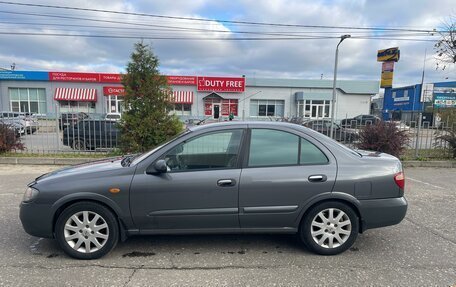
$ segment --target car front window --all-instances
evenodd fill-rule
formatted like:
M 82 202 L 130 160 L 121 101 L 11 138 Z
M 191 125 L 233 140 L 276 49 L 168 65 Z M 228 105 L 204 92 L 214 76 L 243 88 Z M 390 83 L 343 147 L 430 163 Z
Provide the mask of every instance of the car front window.
M 180 144 L 167 153 L 165 157 L 164 157 L 170 170 L 173 171 L 199 170 L 204 169 L 223 169 L 236 167 L 243 130 L 239 129 L 234 130 L 228 130 L 207 134 L 190 139 Z
M 153 149 L 139 155 L 135 157 L 133 161 L 132 160 L 131 165 L 135 165 L 137 164 L 151 155 L 166 145 L 179 138 L 191 132 L 188 128 L 180 133 L 177 134 L 177 135 L 161 145 L 158 146 Z

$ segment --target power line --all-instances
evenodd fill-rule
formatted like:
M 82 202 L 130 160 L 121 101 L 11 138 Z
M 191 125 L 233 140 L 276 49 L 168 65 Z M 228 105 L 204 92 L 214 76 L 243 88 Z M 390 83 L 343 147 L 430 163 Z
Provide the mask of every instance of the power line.
M 123 39 L 139 39 L 162 40 L 211 40 L 234 41 L 253 41 L 276 40 L 312 40 L 333 39 L 337 39 L 340 37 L 271 37 L 230 37 L 226 38 L 208 37 L 177 37 L 179 36 L 171 37 L 151 36 L 139 35 L 135 36 L 127 35 L 105 35 L 83 34 L 73 34 L 53 33 L 49 33 L 17 32 L 0 32 L 0 35 L 25 36 L 45 36 L 68 37 L 102 38 Z M 417 41 L 434 42 L 438 40 L 418 39 L 397 38 L 367 37 L 351 37 L 354 39 L 372 39 L 389 40 L 412 41 Z
M 167 37 L 151 36 L 139 35 L 135 36 L 123 35 L 105 35 L 83 34 L 73 34 L 53 33 L 49 33 L 17 32 L 0 32 L 0 35 L 27 36 L 47 36 L 70 37 L 76 37 L 99 38 L 108 38 L 131 39 L 140 39 L 173 40 L 226 40 L 230 41 L 259 40 L 307 40 L 330 39 L 335 39 L 340 37 L 274 37 L 241 37 L 237 38 L 233 37 L 226 38 L 206 37 Z
M 244 21 L 240 21 L 217 19 L 212 19 L 192 17 L 187 17 L 171 16 L 154 14 L 131 12 L 86 8 L 66 6 L 50 5 L 38 4 L 19 2 L 0 1 L 0 4 L 23 6 L 31 7 L 50 8 L 59 9 L 105 13 L 138 16 L 159 18 L 181 20 L 207 22 L 214 22 L 234 24 L 241 24 L 265 26 L 288 27 L 311 28 L 334 29 L 360 30 L 383 31 L 396 31 L 419 32 L 423 32 L 432 33 L 436 32 L 435 29 L 430 30 L 416 29 L 393 28 L 381 27 L 367 27 L 345 26 L 312 25 L 291 24 L 260 22 Z
M 172 26 L 152 25 L 158 28 L 141 28 L 110 26 L 87 25 L 77 24 L 37 23 L 8 22 L 0 21 L 0 24 L 23 25 L 33 25 L 32 27 L 40 26 L 75 27 L 87 28 L 121 30 L 134 30 L 167 32 L 171 31 L 186 32 L 184 33 L 194 32 L 215 32 L 219 33 L 242 34 L 267 35 L 272 36 L 306 37 L 327 37 L 328 33 L 313 31 L 315 33 L 326 35 L 305 35 L 308 34 L 313 34 L 312 31 L 304 32 L 295 32 L 291 34 L 287 30 L 286 34 L 282 33 L 268 32 L 240 31 L 201 29 L 197 29 L 181 27 Z M 410 36 L 426 37 L 433 36 L 426 33 L 386 33 L 381 35 L 383 37 L 412 37 Z M 339 38 L 338 33 L 330 32 L 334 37 L 332 38 Z M 352 37 L 373 36 L 371 35 L 366 35 L 356 34 Z M 60 31 L 75 31 L 73 30 L 68 30 L 53 28 L 48 28 Z M 81 32 L 80 29 L 74 32 Z M 90 30 L 86 31 L 90 33 Z

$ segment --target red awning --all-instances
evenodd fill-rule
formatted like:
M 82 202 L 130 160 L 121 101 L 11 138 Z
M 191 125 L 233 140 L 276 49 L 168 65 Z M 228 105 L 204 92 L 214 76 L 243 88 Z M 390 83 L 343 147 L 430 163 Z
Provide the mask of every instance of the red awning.
M 173 91 L 172 97 L 171 98 L 171 102 L 181 104 L 191 104 L 193 101 L 193 92 L 191 91 Z
M 96 102 L 97 100 L 97 96 L 96 89 L 92 89 L 70 88 L 56 88 L 54 99 L 60 101 L 89 101 Z

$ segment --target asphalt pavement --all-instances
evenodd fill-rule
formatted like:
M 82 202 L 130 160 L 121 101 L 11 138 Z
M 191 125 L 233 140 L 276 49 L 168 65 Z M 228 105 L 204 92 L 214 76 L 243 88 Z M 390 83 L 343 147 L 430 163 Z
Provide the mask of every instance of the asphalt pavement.
M 91 261 L 78 261 L 65 256 L 54 240 L 36 238 L 24 233 L 18 217 L 19 206 L 26 184 L 38 175 L 58 168 L 54 166 L 20 166 L 0 165 L 0 286 L 316 286 L 454 286 L 456 282 L 456 174 L 456 169 L 414 168 L 406 169 L 407 185 L 405 194 L 409 202 L 409 211 L 404 221 L 395 226 L 367 231 L 359 236 L 353 247 L 341 255 L 329 257 L 314 255 L 301 246 L 293 235 L 220 235 L 152 236 L 134 237 L 119 245 L 107 257 Z

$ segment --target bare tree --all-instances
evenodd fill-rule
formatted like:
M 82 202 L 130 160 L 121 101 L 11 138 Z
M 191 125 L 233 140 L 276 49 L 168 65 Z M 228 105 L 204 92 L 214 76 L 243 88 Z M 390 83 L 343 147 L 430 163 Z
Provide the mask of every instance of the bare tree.
M 435 52 L 436 50 L 436 55 L 437 69 L 445 70 L 448 65 L 452 65 L 456 63 L 456 16 L 450 16 L 448 20 L 442 23 L 442 28 L 440 31 L 441 38 L 434 46 Z

